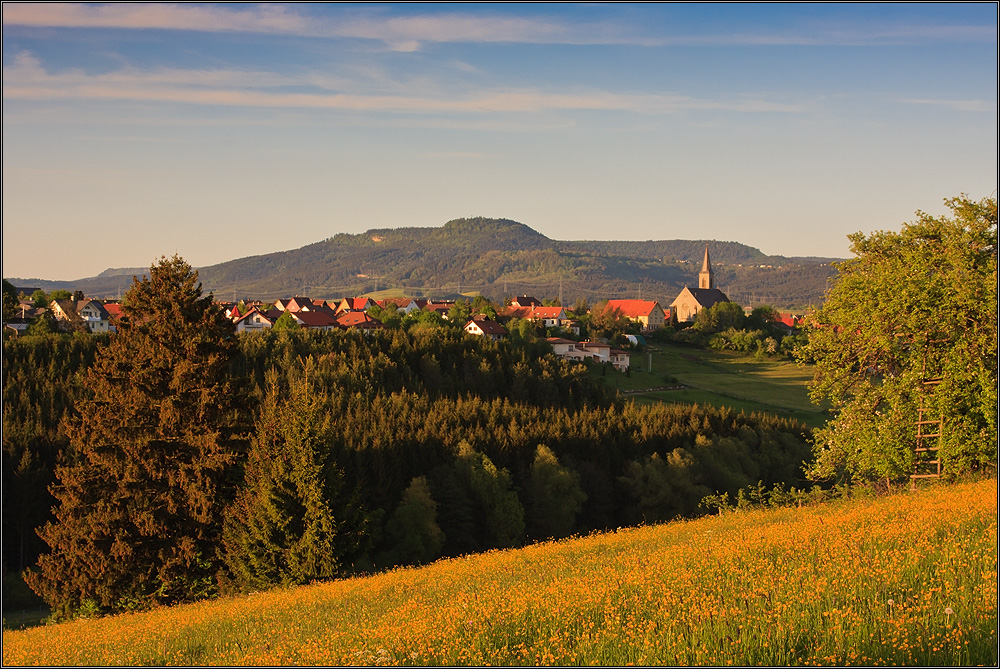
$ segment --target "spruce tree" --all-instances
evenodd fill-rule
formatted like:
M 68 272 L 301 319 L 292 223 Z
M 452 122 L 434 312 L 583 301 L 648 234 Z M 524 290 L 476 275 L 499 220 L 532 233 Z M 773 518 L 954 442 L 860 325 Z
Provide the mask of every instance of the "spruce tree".
M 324 416 L 325 396 L 311 387 L 307 377 L 290 378 L 287 396 L 279 387 L 276 373 L 272 370 L 267 374 L 268 390 L 246 465 L 245 484 L 226 513 L 223 535 L 226 562 L 237 590 L 265 589 L 275 585 L 295 585 L 334 576 L 339 572 L 344 546 L 337 543 L 338 525 L 330 505 L 341 488 L 339 471 L 330 457 L 329 413 Z
M 59 505 L 54 509 L 55 519 L 38 532 L 51 549 L 28 578 L 29 585 L 52 606 L 57 616 L 70 614 L 82 605 L 115 611 L 197 599 L 214 594 L 223 489 L 240 445 L 227 425 L 234 397 L 225 376 L 234 344 L 234 327 L 210 295 L 203 296 L 197 273 L 177 255 L 152 265 L 148 278 L 135 279 L 123 302 L 124 320 L 82 379 L 86 396 L 66 425 L 69 444 L 51 489 Z

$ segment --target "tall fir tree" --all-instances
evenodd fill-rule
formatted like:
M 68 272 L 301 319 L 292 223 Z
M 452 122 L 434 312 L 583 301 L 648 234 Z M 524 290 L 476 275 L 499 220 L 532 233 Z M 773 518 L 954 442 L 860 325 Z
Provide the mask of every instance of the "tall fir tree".
M 109 611 L 143 608 L 155 604 L 188 601 L 214 594 L 224 490 L 241 443 L 229 425 L 234 398 L 226 376 L 234 344 L 234 328 L 210 294 L 204 297 L 197 273 L 177 255 L 152 265 L 148 278 L 135 279 L 123 302 L 124 321 L 83 377 L 86 396 L 65 426 L 70 443 L 57 470 L 52 492 L 56 499 L 55 519 L 38 532 L 51 549 L 27 577 L 30 586 L 64 617 L 85 603 Z
M 304 376 L 290 379 L 287 393 L 279 388 L 276 371 L 270 370 L 267 376 L 268 389 L 245 469 L 245 483 L 226 512 L 223 533 L 225 559 L 236 590 L 263 589 L 277 585 L 295 585 L 336 575 L 340 569 L 342 547 L 337 543 L 338 523 L 329 504 L 341 487 L 339 471 L 330 455 L 329 415 L 324 413 L 326 397 L 311 387 L 307 376 L 312 364 L 307 364 Z

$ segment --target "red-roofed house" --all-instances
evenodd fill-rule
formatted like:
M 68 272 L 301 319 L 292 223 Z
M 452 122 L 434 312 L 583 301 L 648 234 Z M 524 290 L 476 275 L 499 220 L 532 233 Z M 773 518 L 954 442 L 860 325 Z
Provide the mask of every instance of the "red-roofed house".
M 563 307 L 550 307 L 536 306 L 531 313 L 531 318 L 542 321 L 544 327 L 558 327 L 563 320 L 567 319 L 566 313 Z
M 352 297 L 348 298 L 343 298 L 333 312 L 338 315 L 345 312 L 358 311 L 365 311 L 376 304 L 366 297 Z
M 655 301 L 632 299 L 616 299 L 608 301 L 607 310 L 619 309 L 629 320 L 640 323 L 645 330 L 653 330 L 664 326 L 668 313 Z
M 354 328 L 366 330 L 381 329 L 385 327 L 383 323 L 363 312 L 353 311 L 343 312 L 336 318 L 336 325 L 342 329 L 349 329 Z
M 426 305 L 423 308 L 428 311 L 435 312 L 445 320 L 448 320 L 448 313 L 455 302 L 452 300 L 445 300 L 447 301 L 440 302 L 428 301 Z
M 472 319 L 465 325 L 464 329 L 467 333 L 479 336 L 484 336 L 496 341 L 507 335 L 507 330 L 494 321 L 486 319 Z
M 303 310 L 292 312 L 287 309 L 285 310 L 290 312 L 302 328 L 326 331 L 334 330 L 338 328 L 337 322 L 334 316 L 326 311 L 307 311 Z

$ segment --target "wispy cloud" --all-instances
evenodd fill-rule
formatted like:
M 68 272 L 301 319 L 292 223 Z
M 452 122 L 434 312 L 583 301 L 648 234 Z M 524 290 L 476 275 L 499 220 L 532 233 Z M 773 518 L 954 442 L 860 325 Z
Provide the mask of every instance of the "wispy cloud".
M 654 46 L 886 45 L 919 43 L 931 41 L 964 42 L 996 41 L 996 25 L 885 23 L 809 23 L 778 30 L 767 28 L 738 32 L 699 32 L 667 31 L 652 35 L 646 25 L 606 20 L 593 21 L 565 18 L 554 9 L 551 16 L 532 15 L 514 16 L 481 10 L 474 13 L 440 12 L 401 16 L 391 15 L 385 7 L 349 7 L 332 16 L 303 14 L 298 7 L 282 4 L 267 4 L 236 8 L 227 5 L 136 3 L 104 4 L 56 3 L 7 3 L 3 9 L 4 26 L 181 30 L 222 33 L 251 33 L 322 38 L 348 38 L 378 41 L 397 51 L 416 51 L 425 43 L 516 43 L 597 45 L 624 44 Z
M 648 39 L 628 34 L 622 27 L 606 22 L 568 22 L 542 17 L 513 17 L 481 12 L 476 14 L 444 13 L 404 16 L 389 16 L 381 11 L 346 11 L 336 18 L 302 15 L 287 5 L 263 5 L 242 9 L 211 5 L 147 4 L 116 4 L 112 5 L 25 3 L 6 5 L 3 14 L 3 25 L 47 27 L 185 30 L 207 32 L 241 32 L 325 38 L 354 38 L 380 41 L 399 51 L 415 51 L 425 42 L 496 42 L 577 44 L 650 43 Z
M 552 111 L 614 111 L 644 114 L 663 114 L 693 110 L 715 110 L 745 112 L 805 112 L 803 105 L 741 97 L 730 100 L 710 100 L 670 94 L 626 94 L 604 91 L 545 92 L 534 89 L 485 89 L 469 93 L 451 94 L 436 90 L 420 95 L 408 94 L 372 94 L 332 91 L 322 86 L 343 84 L 343 80 L 318 78 L 310 74 L 284 76 L 273 73 L 220 70 L 159 69 L 147 72 L 130 68 L 94 75 L 77 70 L 50 75 L 32 55 L 22 52 L 10 67 L 3 67 L 3 96 L 5 100 L 51 100 L 55 99 L 118 100 L 241 107 L 310 109 L 427 114 L 457 113 L 464 114 L 521 113 Z M 307 92 L 287 90 L 307 86 L 313 90 Z
M 904 99 L 900 102 L 907 104 L 925 105 L 941 107 L 957 111 L 980 112 L 996 112 L 997 108 L 995 101 L 977 100 L 953 100 L 931 99 Z

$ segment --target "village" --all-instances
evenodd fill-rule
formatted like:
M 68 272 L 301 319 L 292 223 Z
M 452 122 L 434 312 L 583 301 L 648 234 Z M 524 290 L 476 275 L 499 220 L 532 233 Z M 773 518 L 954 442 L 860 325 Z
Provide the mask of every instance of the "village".
M 368 332 L 385 328 L 385 314 L 397 314 L 403 318 L 420 312 L 433 314 L 442 321 L 460 320 L 465 333 L 498 341 L 510 335 L 506 325 L 513 321 L 527 321 L 544 330 L 555 355 L 568 361 L 608 363 L 620 372 L 627 372 L 632 352 L 599 340 L 581 339 L 580 315 L 556 303 L 546 304 L 532 296 L 523 295 L 507 299 L 503 307 L 495 308 L 489 300 L 478 298 L 473 302 L 451 299 L 345 297 L 340 299 L 316 299 L 297 295 L 267 303 L 254 299 L 217 303 L 234 323 L 237 333 L 260 331 L 276 327 L 326 331 L 355 329 Z M 625 335 L 631 345 L 644 343 L 643 336 L 671 324 L 688 324 L 695 321 L 699 312 L 730 300 L 716 285 L 709 252 L 706 245 L 697 288 L 686 286 L 666 308 L 656 300 L 630 299 L 609 299 L 599 303 L 598 313 L 626 319 L 634 324 L 637 334 Z M 22 289 L 15 317 L 7 319 L 5 327 L 13 337 L 27 332 L 30 324 L 39 318 L 51 318 L 60 330 L 113 333 L 123 317 L 121 301 L 89 299 L 79 292 L 68 299 L 52 299 L 47 307 L 37 307 L 27 289 Z M 779 313 L 775 324 L 791 332 L 803 321 L 803 314 Z M 585 315 L 598 315 L 592 308 Z

